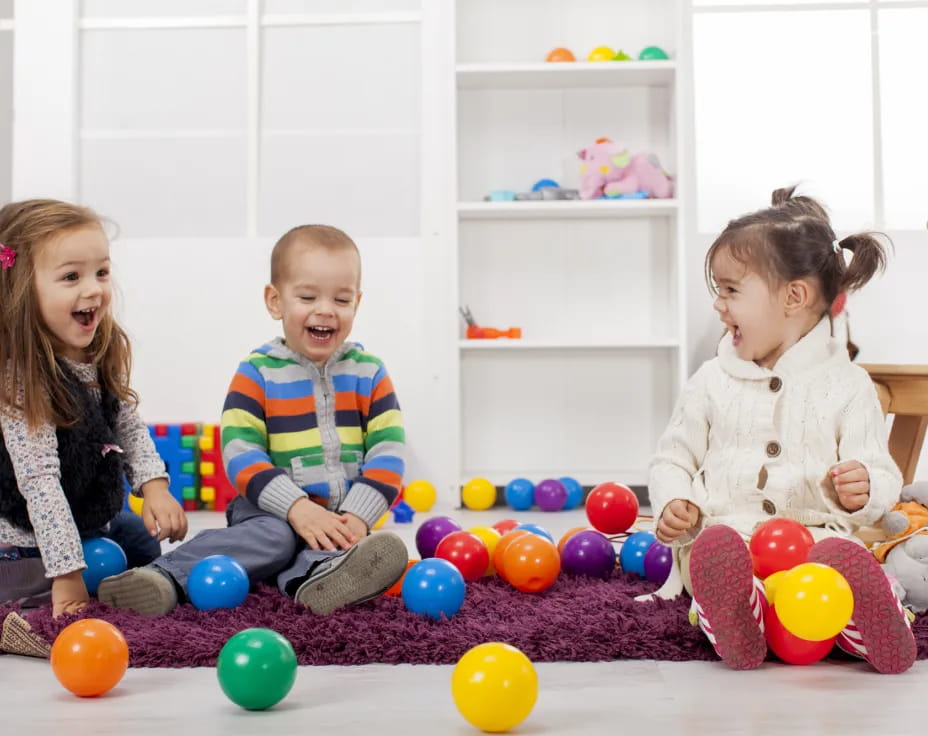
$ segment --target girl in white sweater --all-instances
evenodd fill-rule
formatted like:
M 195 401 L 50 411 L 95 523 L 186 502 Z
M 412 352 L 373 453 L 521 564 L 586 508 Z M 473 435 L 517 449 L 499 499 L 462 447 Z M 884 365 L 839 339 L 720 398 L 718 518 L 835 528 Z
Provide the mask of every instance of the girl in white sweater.
M 706 276 L 716 296 L 714 306 L 726 329 L 716 358 L 705 363 L 687 383 L 650 467 L 649 489 L 658 540 L 675 546 L 680 576 L 658 593 L 665 596 L 683 583 L 692 594 L 698 621 L 723 660 L 737 670 L 759 667 L 767 652 L 763 622 L 764 584 L 755 578 L 747 540 L 759 524 L 775 516 L 793 519 L 808 527 L 816 540 L 808 559 L 835 567 L 848 581 L 856 597 L 853 618 L 837 640 L 840 647 L 867 659 L 880 672 L 902 672 L 910 667 L 917 652 L 908 621 L 876 559 L 850 536 L 860 527 L 874 524 L 899 498 L 902 477 L 888 452 L 884 420 L 876 393 L 866 371 L 851 363 L 830 308 L 839 294 L 858 289 L 886 264 L 884 248 L 869 234 L 853 235 L 838 241 L 821 206 L 809 197 L 793 196 L 793 188 L 774 191 L 772 206 L 731 221 L 706 254 Z

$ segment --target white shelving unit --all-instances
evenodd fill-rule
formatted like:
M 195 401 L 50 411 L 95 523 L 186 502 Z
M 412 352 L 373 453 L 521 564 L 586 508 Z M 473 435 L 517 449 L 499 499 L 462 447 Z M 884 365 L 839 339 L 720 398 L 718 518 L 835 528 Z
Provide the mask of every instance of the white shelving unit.
M 454 493 L 470 478 L 483 475 L 500 487 L 519 475 L 533 480 L 570 474 L 587 486 L 610 480 L 644 486 L 649 461 L 687 372 L 684 230 L 689 195 L 683 186 L 689 159 L 678 124 L 686 81 L 688 23 L 684 0 L 459 0 L 434 27 L 444 27 L 454 56 L 445 73 L 435 71 L 431 81 L 450 85 L 443 110 L 435 115 L 449 127 L 434 134 L 453 150 L 432 185 L 449 199 L 434 220 L 437 230 L 450 230 L 429 262 L 446 276 L 433 292 L 441 314 L 466 304 L 482 327 L 521 327 L 523 339 L 469 340 L 459 319 L 456 340 L 436 342 L 448 371 L 447 399 L 435 408 L 449 415 L 448 483 Z M 529 191 L 538 179 L 551 178 L 568 187 L 577 187 L 581 163 L 576 153 L 602 136 L 624 143 L 631 153 L 655 153 L 676 181 L 675 198 L 663 200 L 484 201 L 491 190 Z M 663 61 L 583 62 L 592 47 L 615 44 L 633 57 L 645 46 L 661 46 L 672 58 Z M 578 62 L 545 63 L 546 52 L 560 45 L 572 49 Z

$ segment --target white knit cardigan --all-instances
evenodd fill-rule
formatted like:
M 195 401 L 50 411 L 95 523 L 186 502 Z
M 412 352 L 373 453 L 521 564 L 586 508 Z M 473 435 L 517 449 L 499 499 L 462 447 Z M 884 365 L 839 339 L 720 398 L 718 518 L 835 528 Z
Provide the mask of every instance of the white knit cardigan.
M 888 450 L 886 425 L 874 386 L 865 370 L 849 361 L 842 330 L 835 324 L 835 338 L 827 316 L 768 369 L 737 357 L 730 333 L 721 340 L 717 357 L 703 364 L 685 386 L 650 466 L 649 493 L 655 519 L 672 499 L 686 499 L 701 509 L 698 527 L 677 540 L 681 546 L 690 543 L 701 528 L 724 522 L 748 537 L 759 524 L 775 516 L 791 518 L 812 528 L 813 536 L 848 535 L 860 527 L 875 523 L 899 500 L 902 477 Z M 840 506 L 827 472 L 832 465 L 843 460 L 857 460 L 867 468 L 870 478 L 870 500 L 863 509 L 850 513 Z

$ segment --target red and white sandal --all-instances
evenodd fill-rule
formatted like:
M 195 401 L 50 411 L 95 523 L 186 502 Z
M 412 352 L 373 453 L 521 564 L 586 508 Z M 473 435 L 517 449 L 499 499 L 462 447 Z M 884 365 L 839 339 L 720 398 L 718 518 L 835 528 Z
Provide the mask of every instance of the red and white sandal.
M 700 626 L 723 661 L 735 670 L 756 669 L 765 659 L 767 648 L 764 632 L 764 614 L 767 604 L 763 583 L 754 576 L 752 559 L 746 543 L 734 529 L 721 525 L 706 528 L 694 542 L 690 558 L 690 575 L 693 593 L 693 606 Z
M 917 650 L 909 619 L 883 570 L 871 552 L 860 545 L 848 540 L 835 537 L 817 542 L 810 550 L 808 561 L 828 565 L 843 575 L 852 589 L 854 597 L 854 608 L 851 620 L 835 641 L 839 647 L 850 654 L 866 659 L 878 671 L 887 675 L 907 671 L 915 661 Z

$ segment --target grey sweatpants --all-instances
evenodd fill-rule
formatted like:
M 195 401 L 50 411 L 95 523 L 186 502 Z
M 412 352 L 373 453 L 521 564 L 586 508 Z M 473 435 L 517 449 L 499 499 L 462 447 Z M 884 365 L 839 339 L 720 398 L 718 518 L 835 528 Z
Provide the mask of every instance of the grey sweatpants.
M 155 560 L 153 565 L 172 577 L 186 593 L 188 576 L 193 567 L 206 556 L 221 554 L 234 558 L 244 567 L 252 583 L 274 580 L 281 591 L 286 592 L 287 583 L 305 577 L 317 563 L 343 553 L 311 550 L 293 530 L 289 523 L 260 509 L 244 497 L 238 496 L 230 503 L 226 510 L 227 528 L 203 530 L 190 540 Z

